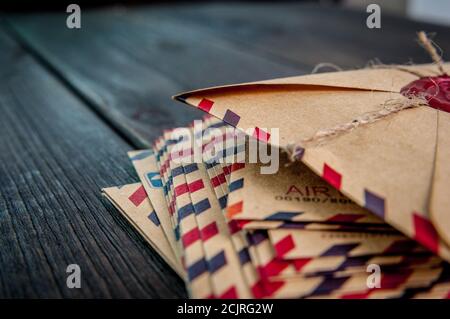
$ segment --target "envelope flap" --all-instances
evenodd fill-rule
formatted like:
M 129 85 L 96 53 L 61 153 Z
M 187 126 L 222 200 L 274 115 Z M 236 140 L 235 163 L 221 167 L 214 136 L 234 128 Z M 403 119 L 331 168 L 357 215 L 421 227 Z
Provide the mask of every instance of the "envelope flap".
M 232 94 L 234 90 L 257 88 L 263 86 L 274 88 L 290 86 L 306 87 L 311 86 L 335 88 L 361 90 L 373 91 L 394 92 L 398 93 L 406 85 L 422 76 L 431 76 L 436 75 L 436 67 L 431 64 L 416 66 L 388 66 L 385 68 L 372 68 L 347 71 L 323 73 L 280 78 L 261 81 L 214 87 L 182 93 L 174 96 L 175 99 L 182 100 L 193 94 L 219 93 L 227 93 Z M 450 70 L 450 64 L 446 64 L 445 67 Z
M 417 79 L 415 75 L 407 72 L 394 69 L 363 69 L 359 70 L 315 74 L 277 79 L 259 82 L 259 84 L 274 85 L 304 85 L 325 86 L 339 88 L 343 88 L 374 91 L 399 92 L 402 87 L 411 81 Z

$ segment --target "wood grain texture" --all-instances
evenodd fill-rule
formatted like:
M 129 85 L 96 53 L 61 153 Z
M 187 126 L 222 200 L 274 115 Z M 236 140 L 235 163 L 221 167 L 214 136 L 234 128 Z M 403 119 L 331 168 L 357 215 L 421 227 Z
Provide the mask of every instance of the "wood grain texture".
M 381 30 L 370 30 L 365 27 L 365 13 L 297 4 L 201 4 L 194 5 L 163 5 L 130 9 L 113 8 L 82 12 L 82 30 L 70 30 L 65 27 L 66 13 L 4 16 L 9 36 L 0 30 L 0 225 L 2 252 L 0 256 L 0 297 L 185 297 L 183 284 L 131 227 L 100 195 L 100 188 L 137 181 L 125 152 L 132 148 L 146 146 L 166 128 L 183 125 L 202 114 L 171 100 L 170 96 L 181 91 L 215 85 L 308 73 L 319 62 L 332 62 L 344 68 L 363 67 L 370 59 L 379 58 L 383 63 L 428 62 L 428 57 L 415 42 L 415 32 L 421 29 L 437 32 L 436 40 L 446 52 L 450 52 L 448 28 L 413 22 L 383 14 Z M 82 271 L 83 289 L 71 290 L 66 288 L 66 266 L 71 263 L 80 264 Z
M 187 124 L 196 118 L 200 118 L 202 114 L 171 100 L 171 96 L 182 91 L 206 86 L 253 80 L 275 76 L 284 76 L 298 74 L 301 70 L 259 57 L 254 51 L 249 52 L 230 42 L 204 32 L 203 30 L 191 28 L 159 18 L 159 13 L 167 10 L 164 7 L 148 11 L 148 15 L 140 18 L 130 13 L 138 9 L 124 10 L 110 9 L 83 13 L 82 30 L 72 30 L 65 28 L 65 15 L 51 13 L 38 16 L 24 16 L 8 19 L 21 38 L 38 54 L 43 57 L 84 97 L 118 126 L 126 126 L 131 135 L 138 135 L 140 141 L 149 143 L 162 133 L 163 129 Z
M 286 3 L 282 5 L 276 4 L 241 4 L 238 8 L 220 3 L 207 5 L 176 7 L 166 16 L 176 17 L 177 22 L 195 26 L 215 35 L 220 36 L 253 50 L 264 56 L 297 67 L 301 65 L 309 71 L 317 64 L 323 62 L 331 62 L 345 69 L 364 67 L 370 60 L 377 59 L 386 64 L 397 63 L 430 63 L 430 58 L 418 44 L 416 33 L 422 29 L 435 35 L 434 39 L 441 47 L 444 53 L 450 51 L 450 44 L 447 40 L 450 33 L 450 28 L 433 24 L 414 21 L 391 15 L 382 10 L 381 29 L 370 29 L 366 27 L 367 12 L 355 11 L 333 6 L 319 6 L 311 4 Z M 145 16 L 147 12 L 143 9 L 133 13 Z
M 436 40 L 446 52 L 450 50 L 450 45 L 445 39 L 450 33 L 449 28 L 415 22 L 382 13 L 382 29 L 368 29 L 365 25 L 367 13 L 320 6 L 291 3 L 273 4 L 239 4 L 201 3 L 168 6 L 160 5 L 132 8 L 118 7 L 82 12 L 82 30 L 71 30 L 65 27 L 66 14 L 54 13 L 8 17 L 8 22 L 30 49 L 44 60 L 88 103 L 108 120 L 134 144 L 140 147 L 149 145 L 165 128 L 184 125 L 202 114 L 170 100 L 170 96 L 181 91 L 210 86 L 307 73 L 318 63 L 331 62 L 345 69 L 364 67 L 370 60 L 377 59 L 384 63 L 430 62 L 429 57 L 415 42 L 415 32 L 421 29 L 437 33 Z
M 137 180 L 126 154 L 130 147 L 84 105 L 14 42 L 0 30 L 0 76 L 2 82 L 0 92 L 0 297 L 36 297 L 47 298 L 70 297 L 114 297 L 118 298 L 141 297 L 185 297 L 183 283 L 107 201 L 101 198 L 99 190 L 103 187 L 133 182 Z M 73 263 L 81 267 L 82 288 L 69 290 L 66 285 L 66 266 Z

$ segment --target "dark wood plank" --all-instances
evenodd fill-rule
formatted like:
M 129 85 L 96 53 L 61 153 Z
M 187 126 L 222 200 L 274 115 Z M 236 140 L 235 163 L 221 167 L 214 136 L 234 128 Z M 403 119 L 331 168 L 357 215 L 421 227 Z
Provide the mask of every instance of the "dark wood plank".
M 101 198 L 100 189 L 107 186 L 129 183 L 137 180 L 126 154 L 130 147 L 84 105 L 0 29 L 0 76 L 2 83 L 0 90 L 0 244 L 0 297 L 38 297 L 42 298 L 77 297 L 185 297 L 185 292 L 182 282 L 107 201 Z M 82 288 L 69 290 L 66 285 L 66 266 L 73 263 L 81 267 Z
M 186 124 L 201 114 L 170 100 L 171 95 L 188 89 L 309 72 L 318 62 L 332 62 L 344 68 L 362 67 L 370 59 L 378 57 L 385 63 L 406 62 L 411 58 L 416 62 L 427 62 L 429 57 L 414 42 L 415 30 L 438 31 L 437 40 L 446 51 L 450 51 L 449 43 L 442 40 L 450 34 L 448 28 L 416 23 L 383 14 L 382 30 L 364 29 L 365 14 L 355 12 L 293 4 L 266 4 L 209 4 L 153 7 L 124 10 L 83 11 L 83 27 L 80 31 L 65 28 L 65 14 L 60 13 L 6 17 L 15 38 L 20 39 L 29 52 L 58 77 L 52 76 L 4 33 L 0 33 L 0 77 L 5 80 L 0 89 L 0 230 L 3 234 L 0 243 L 8 253 L 0 255 L 0 295 L 8 297 L 169 297 L 185 296 L 181 282 L 108 203 L 99 198 L 99 188 L 136 181 L 135 176 L 125 154 L 131 147 L 101 120 L 106 120 L 135 146 L 147 146 L 164 128 Z M 68 263 L 79 263 L 82 269 L 84 287 L 80 290 L 70 290 L 65 287 L 65 269 Z M 94 116 L 87 106 L 96 111 L 100 118 Z
M 228 41 L 207 33 L 200 29 L 192 29 L 157 17 L 161 12 L 168 10 L 164 7 L 157 7 L 142 18 L 138 18 L 129 11 L 107 10 L 82 12 L 82 30 L 70 30 L 65 27 L 65 14 L 44 14 L 37 16 L 25 16 L 8 19 L 13 27 L 29 46 L 38 54 L 42 56 L 83 96 L 110 118 L 118 125 L 125 123 L 143 140 L 152 141 L 166 128 L 189 123 L 192 119 L 200 117 L 200 113 L 171 100 L 170 96 L 182 91 L 206 86 L 297 74 L 301 70 L 262 58 Z
M 301 65 L 310 70 L 320 62 L 331 62 L 343 68 L 355 68 L 364 67 L 368 61 L 376 58 L 385 63 L 428 63 L 431 59 L 416 42 L 416 32 L 422 30 L 436 33 L 435 41 L 442 47 L 444 53 L 450 51 L 450 44 L 447 40 L 450 33 L 450 28 L 426 23 L 416 22 L 382 12 L 382 29 L 370 29 L 366 27 L 367 12 L 353 11 L 334 6 L 320 6 L 308 4 L 289 3 L 275 4 L 242 4 L 235 6 L 217 3 L 206 5 L 175 7 L 169 12 L 161 12 L 161 15 L 185 24 L 186 28 L 194 26 L 217 36 L 223 37 L 242 46 L 250 47 L 259 54 L 287 64 L 297 66 Z M 132 12 L 145 17 L 150 9 Z
M 446 52 L 450 46 L 444 39 L 450 34 L 449 28 L 414 22 L 383 13 L 381 30 L 371 30 L 365 27 L 366 13 L 339 9 L 335 7 L 322 7 L 293 3 L 271 4 L 238 4 L 203 3 L 194 5 L 153 6 L 128 9 L 106 9 L 91 11 L 83 10 L 81 31 L 65 29 L 65 14 L 58 13 L 9 17 L 9 22 L 28 46 L 54 69 L 82 97 L 132 141 L 134 145 L 147 146 L 165 128 L 186 124 L 201 114 L 170 100 L 170 96 L 178 92 L 201 87 L 298 74 L 309 72 L 320 62 L 331 62 L 343 68 L 364 67 L 369 60 L 377 58 L 385 63 L 428 62 L 429 58 L 415 42 L 415 32 L 421 29 L 438 32 L 437 40 Z

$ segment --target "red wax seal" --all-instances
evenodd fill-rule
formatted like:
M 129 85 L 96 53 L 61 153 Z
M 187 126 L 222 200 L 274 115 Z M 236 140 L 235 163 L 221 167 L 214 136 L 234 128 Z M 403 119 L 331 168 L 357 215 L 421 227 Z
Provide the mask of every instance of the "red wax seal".
M 448 112 L 450 113 L 450 76 L 446 75 L 440 75 L 442 76 L 430 77 L 424 77 L 414 81 L 410 83 L 401 89 L 401 93 L 405 96 L 423 96 L 427 100 L 430 107 Z

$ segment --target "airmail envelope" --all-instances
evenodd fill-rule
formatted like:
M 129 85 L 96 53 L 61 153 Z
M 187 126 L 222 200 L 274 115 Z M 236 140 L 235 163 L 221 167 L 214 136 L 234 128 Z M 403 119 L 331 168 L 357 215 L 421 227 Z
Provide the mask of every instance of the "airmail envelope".
M 430 106 L 423 106 L 406 109 L 322 142 L 305 148 L 298 158 L 337 189 L 399 230 L 450 262 L 450 165 L 446 161 L 450 159 L 450 116 L 448 109 L 443 110 L 431 104 L 433 97 L 425 96 Z M 417 80 L 439 82 L 438 95 L 450 100 L 450 76 L 440 75 L 435 64 L 410 66 L 393 66 L 381 68 L 307 75 L 205 89 L 181 94 L 174 98 L 203 110 L 244 131 L 263 141 L 284 149 L 312 136 L 319 131 L 350 122 L 364 114 L 382 109 L 388 101 L 397 100 L 401 102 L 409 100 L 400 91 Z M 271 138 L 270 131 L 274 128 L 279 128 L 279 139 Z M 445 71 L 450 74 L 450 64 L 444 64 Z

